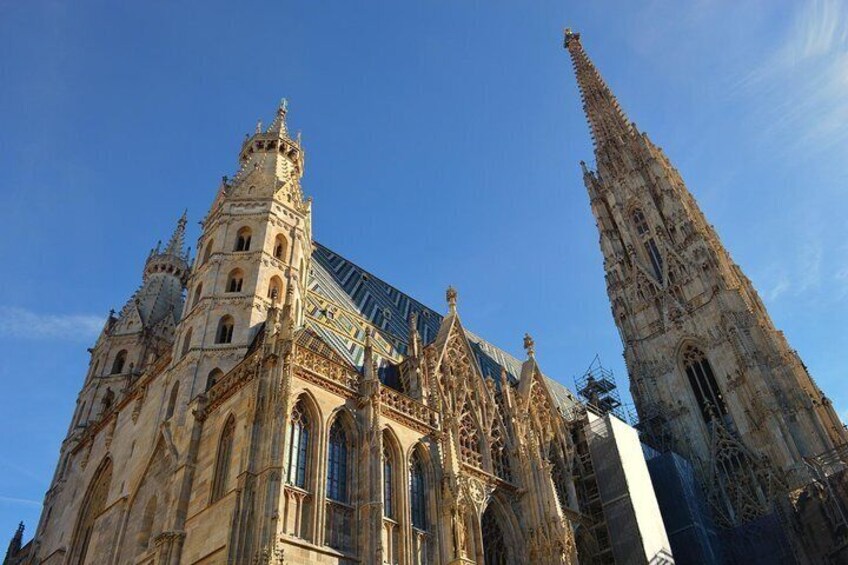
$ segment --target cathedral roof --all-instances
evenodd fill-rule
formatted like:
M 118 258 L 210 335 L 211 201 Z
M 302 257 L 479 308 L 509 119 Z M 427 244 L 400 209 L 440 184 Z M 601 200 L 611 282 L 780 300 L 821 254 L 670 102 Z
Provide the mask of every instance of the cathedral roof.
M 353 366 L 362 369 L 366 330 L 371 327 L 374 352 L 387 364 L 398 363 L 406 356 L 410 335 L 410 315 L 417 312 L 417 329 L 424 345 L 432 343 L 437 336 L 443 316 L 319 243 L 315 241 L 309 284 L 309 293 L 305 307 L 308 328 Z M 512 385 L 520 379 L 522 361 L 472 333 L 466 332 L 483 374 L 499 381 L 503 372 Z M 579 401 L 565 386 L 546 376 L 552 394 L 562 410 L 570 412 Z

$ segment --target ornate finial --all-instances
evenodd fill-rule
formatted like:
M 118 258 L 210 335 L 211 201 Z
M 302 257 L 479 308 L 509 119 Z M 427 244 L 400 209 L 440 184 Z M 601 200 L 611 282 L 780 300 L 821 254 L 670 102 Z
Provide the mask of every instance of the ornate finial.
M 288 104 L 287 98 L 283 97 L 281 100 L 279 107 L 278 112 L 284 113 L 287 112 Z
M 564 47 L 567 49 L 572 41 L 579 41 L 581 34 L 573 32 L 571 28 L 564 28 Z
M 533 339 L 529 333 L 525 333 L 523 342 L 524 348 L 527 353 L 529 358 L 533 358 L 535 354 L 535 343 Z
M 255 133 L 258 134 L 262 133 L 262 123 L 261 119 L 259 120 L 257 120 L 256 128 L 255 129 Z
M 448 303 L 450 313 L 455 313 L 456 311 L 457 298 L 458 294 L 456 290 L 453 286 L 449 286 L 446 291 L 446 299 Z
M 287 137 L 287 129 L 285 121 L 288 107 L 288 103 L 286 98 L 282 98 L 278 107 L 275 118 L 267 129 L 267 133 L 277 133 L 281 137 Z

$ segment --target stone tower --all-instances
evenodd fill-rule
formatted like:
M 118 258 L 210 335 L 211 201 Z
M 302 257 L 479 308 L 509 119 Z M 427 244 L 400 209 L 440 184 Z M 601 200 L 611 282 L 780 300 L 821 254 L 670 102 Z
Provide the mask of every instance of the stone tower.
M 806 470 L 803 459 L 846 443 L 846 431 L 824 393 L 817 387 L 800 358 L 774 326 L 754 287 L 729 255 L 666 155 L 630 122 L 582 47 L 579 34 L 566 30 L 564 45 L 571 57 L 594 144 L 596 164 L 594 172 L 582 163 L 585 184 L 598 228 L 611 307 L 622 341 L 634 399 L 646 438 L 658 445 L 686 455 L 697 467 L 720 523 L 731 525 L 768 513 L 775 493 L 805 482 Z
M 254 134 L 246 137 L 239 154 L 239 170 L 233 179 L 224 178 L 210 209 L 202 224 L 203 230 L 198 242 L 198 257 L 188 283 L 189 296 L 174 347 L 173 364 L 187 363 L 193 366 L 193 395 L 211 386 L 218 376 L 225 374 L 242 359 L 274 303 L 290 299 L 296 324 L 300 324 L 312 243 L 311 234 L 311 200 L 304 200 L 300 182 L 304 169 L 304 153 L 299 140 L 291 139 L 286 124 L 287 103 L 283 100 L 270 127 L 264 130 L 259 122 Z

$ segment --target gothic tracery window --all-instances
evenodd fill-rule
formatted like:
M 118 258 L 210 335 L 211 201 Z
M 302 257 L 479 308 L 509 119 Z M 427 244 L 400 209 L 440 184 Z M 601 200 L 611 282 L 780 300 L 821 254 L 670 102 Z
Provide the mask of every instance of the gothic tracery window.
M 229 476 L 235 429 L 235 420 L 233 416 L 229 416 L 225 424 L 219 441 L 213 478 L 211 497 L 211 502 L 213 503 L 220 499 L 226 491 L 227 484 L 229 480 Z
M 342 422 L 337 418 L 331 428 L 329 438 L 327 474 L 327 498 L 339 502 L 347 503 L 349 482 L 348 473 L 348 439 Z
M 508 456 L 506 452 L 506 446 L 499 426 L 495 424 L 492 429 L 491 454 L 493 469 L 495 475 L 507 481 L 511 481 L 512 479 Z
M 460 426 L 459 433 L 461 457 L 464 462 L 480 467 L 482 466 L 482 457 L 481 453 L 479 432 L 469 411 L 465 411 L 460 422 Z
M 394 474 L 394 459 L 390 448 L 384 444 L 382 456 L 383 470 L 383 492 L 384 516 L 388 518 L 394 518 L 394 494 L 393 490 Z
M 705 421 L 709 423 L 713 418 L 726 416 L 728 412 L 724 398 L 715 378 L 712 368 L 705 354 L 698 348 L 690 345 L 684 350 L 682 359 L 686 375 L 697 401 L 701 414 Z
M 663 278 L 663 261 L 656 242 L 652 236 L 648 223 L 642 210 L 638 208 L 632 212 L 631 217 L 636 231 L 641 240 L 647 257 L 658 281 L 662 282 Z
M 299 401 L 293 409 L 289 424 L 288 440 L 288 470 L 287 481 L 294 486 L 305 489 L 307 485 L 307 467 L 309 450 L 310 430 L 310 421 L 302 403 Z
M 411 521 L 413 527 L 423 531 L 427 531 L 427 496 L 423 464 L 417 450 L 411 456 L 410 469 L 410 499 Z

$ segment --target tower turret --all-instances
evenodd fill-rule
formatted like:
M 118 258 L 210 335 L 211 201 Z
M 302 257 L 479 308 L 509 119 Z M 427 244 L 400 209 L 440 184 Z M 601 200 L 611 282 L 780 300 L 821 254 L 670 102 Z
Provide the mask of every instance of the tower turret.
M 596 171 L 582 163 L 584 180 L 597 224 L 613 316 L 621 334 L 632 393 L 646 438 L 660 447 L 670 447 L 687 456 L 696 465 L 717 509 L 719 522 L 734 523 L 764 514 L 780 488 L 805 481 L 804 459 L 846 442 L 845 431 L 831 406 L 780 333 L 774 327 L 755 289 L 731 258 L 666 155 L 627 119 L 612 93 L 584 51 L 579 34 L 566 29 L 564 46 L 570 54 L 594 143 Z
M 311 229 L 311 200 L 304 199 L 300 181 L 304 171 L 304 153 L 299 140 L 290 136 L 286 122 L 288 110 L 285 99 L 280 105 L 270 126 L 263 130 L 260 123 L 254 134 L 247 136 L 238 154 L 239 170 L 232 179 L 224 178 L 208 214 L 202 223 L 203 230 L 198 243 L 199 255 L 189 280 L 189 300 L 178 333 L 174 362 L 194 365 L 194 391 L 203 390 L 218 374 L 225 373 L 241 360 L 266 319 L 275 297 L 280 303 L 290 294 L 292 318 L 300 326 L 312 248 Z

